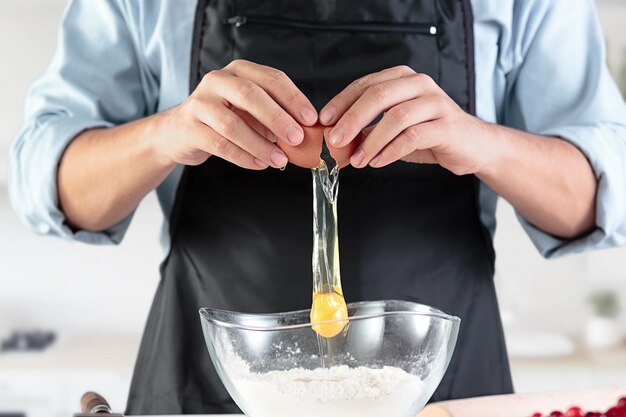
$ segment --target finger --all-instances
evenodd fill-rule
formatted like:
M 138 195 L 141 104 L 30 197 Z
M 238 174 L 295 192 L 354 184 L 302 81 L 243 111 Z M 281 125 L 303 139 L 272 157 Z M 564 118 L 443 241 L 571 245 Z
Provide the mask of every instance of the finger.
M 321 123 L 328 126 L 334 124 L 343 113 L 370 87 L 375 84 L 393 79 L 414 75 L 416 73 L 409 66 L 398 66 L 364 76 L 354 81 L 331 100 L 322 110 L 319 118 Z
M 281 140 L 285 141 L 293 146 L 299 144 L 305 135 L 300 124 L 296 121 L 268 95 L 266 91 L 252 81 L 232 75 L 226 72 L 217 72 L 213 77 L 217 80 L 213 83 L 212 93 L 234 106 L 246 111 L 267 127 Z
M 329 139 L 330 143 L 340 147 L 344 146 L 351 141 L 362 128 L 366 126 L 383 112 L 399 104 L 414 98 L 422 96 L 428 91 L 428 82 L 424 82 L 424 78 L 420 75 L 414 75 L 414 76 L 386 81 L 374 85 L 367 89 L 364 93 L 341 117 L 331 132 Z
M 314 107 L 304 94 L 301 92 L 295 84 L 283 71 L 270 67 L 243 60 L 236 60 L 227 66 L 227 69 L 239 77 L 247 79 L 254 82 L 261 87 L 292 116 L 301 123 L 307 126 L 314 125 L 317 121 L 317 113 Z
M 414 153 L 418 156 L 415 162 L 422 162 L 435 163 L 436 160 L 431 149 L 439 143 L 436 133 L 437 128 L 430 122 L 410 126 L 401 133 L 388 144 L 383 149 L 370 163 L 370 167 L 379 168 L 385 166 L 400 159 L 406 160 L 408 156 Z M 432 158 L 428 156 L 428 152 L 432 153 Z
M 206 111 L 202 112 L 198 115 L 200 121 L 206 124 L 214 130 L 221 136 L 229 140 L 242 149 L 249 153 L 263 162 L 276 168 L 283 168 L 287 163 L 288 159 L 282 150 L 265 138 L 260 135 L 246 123 L 233 111 L 229 109 L 221 103 L 209 102 L 206 106 Z
M 231 107 L 231 110 L 237 114 L 247 124 L 252 128 L 260 135 L 273 143 L 276 143 L 278 139 L 274 133 L 247 112 L 243 110 L 239 109 L 235 107 Z
M 205 152 L 219 157 L 243 168 L 255 170 L 267 169 L 268 165 L 251 154 L 238 146 L 219 134 L 209 126 L 204 126 L 203 135 L 204 140 L 199 144 L 199 148 Z
M 352 165 L 358 168 L 368 165 L 373 158 L 389 143 L 406 129 L 410 126 L 434 120 L 442 116 L 443 110 L 443 105 L 436 96 L 424 96 L 416 99 L 410 100 L 397 105 L 390 109 L 376 125 L 370 134 L 361 143 L 354 153 L 351 159 Z
M 426 149 L 424 150 L 417 150 L 402 158 L 402 160 L 406 162 L 428 164 L 435 164 L 439 163 L 434 153 L 431 149 Z

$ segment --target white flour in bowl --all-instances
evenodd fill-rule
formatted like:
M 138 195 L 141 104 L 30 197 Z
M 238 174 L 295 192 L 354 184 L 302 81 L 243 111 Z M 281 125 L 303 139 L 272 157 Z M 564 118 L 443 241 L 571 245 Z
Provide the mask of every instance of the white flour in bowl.
M 312 370 L 298 368 L 285 371 L 273 371 L 261 374 L 246 372 L 230 375 L 234 385 L 240 396 L 239 401 L 241 408 L 251 417 L 379 417 L 407 417 L 415 414 L 416 403 L 420 400 L 424 385 L 420 379 L 397 367 L 386 367 L 379 369 L 360 367 L 337 366 L 328 369 L 320 368 Z

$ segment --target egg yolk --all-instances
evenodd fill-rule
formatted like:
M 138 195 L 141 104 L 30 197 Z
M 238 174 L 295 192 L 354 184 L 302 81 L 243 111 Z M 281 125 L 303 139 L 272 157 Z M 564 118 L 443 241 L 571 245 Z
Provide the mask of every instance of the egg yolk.
M 347 307 L 343 296 L 340 291 L 333 291 L 331 292 L 317 292 L 313 294 L 313 301 L 310 316 L 311 323 L 334 320 L 343 319 L 348 317 Z M 315 332 L 326 338 L 330 338 L 335 336 L 341 332 L 348 322 L 349 321 L 339 321 L 331 323 L 314 325 L 312 327 Z

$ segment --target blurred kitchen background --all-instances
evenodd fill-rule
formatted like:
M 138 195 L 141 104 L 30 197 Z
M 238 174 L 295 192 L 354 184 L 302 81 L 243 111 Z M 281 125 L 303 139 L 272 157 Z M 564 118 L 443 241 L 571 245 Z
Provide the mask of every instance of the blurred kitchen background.
M 158 243 L 161 214 L 155 196 L 151 195 L 141 204 L 124 242 L 118 247 L 95 247 L 35 236 L 25 229 L 10 208 L 6 190 L 7 156 L 9 145 L 21 125 L 24 95 L 29 86 L 45 69 L 55 48 L 57 27 L 65 0 L 0 0 L 0 247 L 0 417 L 11 411 L 27 412 L 27 417 L 62 417 L 77 409 L 77 400 L 86 389 L 100 390 L 119 411 L 123 409 L 141 333 L 158 279 L 158 265 L 162 257 Z M 495 241 L 497 253 L 497 283 L 510 353 L 514 380 L 517 392 L 531 392 L 604 386 L 626 382 L 626 248 L 597 251 L 549 261 L 541 258 L 519 225 L 512 208 L 501 200 L 498 209 L 498 229 Z M 622 91 L 626 92 L 626 0 L 598 0 L 600 14 L 607 37 L 609 65 Z

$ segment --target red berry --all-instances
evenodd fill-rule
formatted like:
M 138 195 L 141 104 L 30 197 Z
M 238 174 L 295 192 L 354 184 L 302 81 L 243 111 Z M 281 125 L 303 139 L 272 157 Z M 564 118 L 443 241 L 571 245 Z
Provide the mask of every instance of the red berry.
M 533 413 L 531 417 L 543 417 L 543 414 L 539 412 L 534 412 L 536 413 Z
M 619 409 L 618 407 L 610 407 L 605 413 L 607 417 L 620 417 L 620 414 L 622 414 Z
M 620 398 L 617 403 L 617 407 L 624 408 L 626 408 L 626 396 Z
M 566 411 L 565 416 L 568 417 L 584 417 L 584 415 L 580 407 L 576 406 L 572 406 Z
M 550 413 L 549 417 L 564 417 L 564 415 L 561 411 L 555 410 Z
M 576 406 L 572 406 L 574 407 L 570 407 L 565 414 L 565 417 L 584 417 L 584 415 L 580 407 Z

